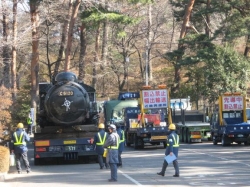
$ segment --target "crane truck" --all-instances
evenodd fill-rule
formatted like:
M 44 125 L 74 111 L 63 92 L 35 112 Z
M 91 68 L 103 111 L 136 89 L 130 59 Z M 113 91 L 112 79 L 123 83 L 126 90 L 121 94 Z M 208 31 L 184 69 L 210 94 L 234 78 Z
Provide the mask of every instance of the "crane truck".
M 250 125 L 247 121 L 246 106 L 246 99 L 244 95 L 240 93 L 226 93 L 218 97 L 218 105 L 212 115 L 210 122 L 211 134 L 214 146 L 219 142 L 221 142 L 222 146 L 230 145 L 231 143 L 235 142 L 239 144 L 243 143 L 248 146 L 249 141 L 250 129 Z

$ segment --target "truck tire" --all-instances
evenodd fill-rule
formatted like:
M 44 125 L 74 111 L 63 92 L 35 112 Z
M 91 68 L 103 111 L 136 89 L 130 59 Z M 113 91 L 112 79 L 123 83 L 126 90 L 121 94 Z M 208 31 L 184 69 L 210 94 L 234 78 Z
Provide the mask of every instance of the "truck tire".
M 225 135 L 223 135 L 221 141 L 222 146 L 226 146 L 230 144 L 230 143 L 227 136 Z
M 249 145 L 248 141 L 245 141 L 244 144 L 245 146 Z
M 138 146 L 140 149 L 144 149 L 144 142 L 142 138 L 138 138 Z
M 138 139 L 136 134 L 134 134 L 133 142 L 133 146 L 135 150 L 138 149 Z
M 212 136 L 213 145 L 217 145 L 218 141 L 217 143 L 216 137 Z

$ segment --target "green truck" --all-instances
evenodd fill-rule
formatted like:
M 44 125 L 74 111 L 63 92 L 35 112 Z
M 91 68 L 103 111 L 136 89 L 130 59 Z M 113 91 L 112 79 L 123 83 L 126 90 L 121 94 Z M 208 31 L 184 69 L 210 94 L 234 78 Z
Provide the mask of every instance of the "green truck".
M 123 109 L 129 107 L 137 107 L 138 105 L 138 100 L 136 99 L 132 100 L 115 100 L 105 101 L 103 107 L 104 111 L 105 123 L 106 128 L 110 123 L 118 123 L 120 124 L 122 128 L 124 128 L 124 124 Z

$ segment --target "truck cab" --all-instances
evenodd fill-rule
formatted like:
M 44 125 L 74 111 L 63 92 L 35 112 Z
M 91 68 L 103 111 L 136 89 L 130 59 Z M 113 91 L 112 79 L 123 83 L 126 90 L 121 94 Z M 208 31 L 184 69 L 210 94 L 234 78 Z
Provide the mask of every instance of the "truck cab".
M 211 131 L 211 135 L 213 140 L 213 144 L 216 145 L 219 141 L 224 147 L 225 145 L 229 145 L 234 142 L 235 142 L 239 144 L 243 143 L 248 146 L 250 131 L 250 125 L 247 121 L 246 103 L 245 98 L 243 95 L 237 93 L 233 93 L 231 94 L 225 94 L 219 97 L 218 105 L 215 110 L 211 117 L 210 125 Z

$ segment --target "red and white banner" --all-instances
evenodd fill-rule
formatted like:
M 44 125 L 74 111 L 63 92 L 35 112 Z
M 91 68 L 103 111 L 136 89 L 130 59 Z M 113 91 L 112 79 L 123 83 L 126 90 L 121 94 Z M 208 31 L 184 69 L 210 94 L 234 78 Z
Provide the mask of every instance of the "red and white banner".
M 244 106 L 244 100 L 243 96 L 223 96 L 222 99 L 222 107 L 223 111 L 234 110 L 243 110 Z
M 167 108 L 168 106 L 168 93 L 167 89 L 161 89 L 159 90 L 143 90 L 142 92 L 142 96 L 144 107 L 145 109 L 158 108 Z

